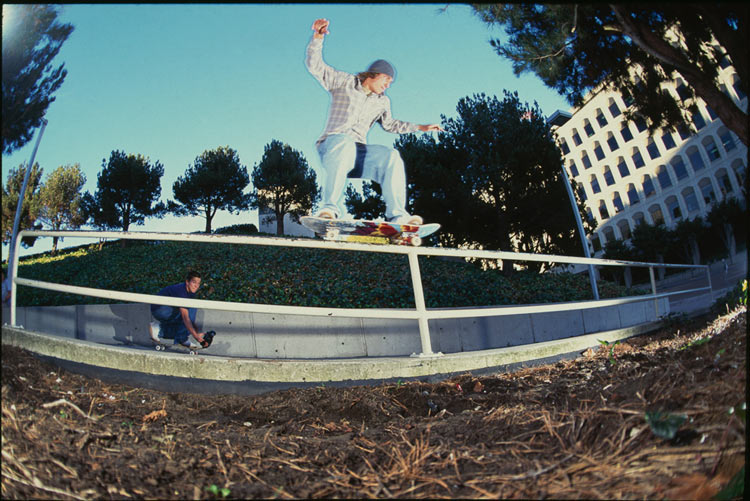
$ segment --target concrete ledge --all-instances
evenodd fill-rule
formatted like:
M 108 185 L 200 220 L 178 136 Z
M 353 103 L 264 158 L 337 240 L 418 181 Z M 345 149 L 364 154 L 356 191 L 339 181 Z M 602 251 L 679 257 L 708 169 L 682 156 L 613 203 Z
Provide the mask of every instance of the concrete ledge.
M 641 334 L 659 328 L 660 322 L 551 341 L 518 346 L 430 357 L 404 357 L 280 360 L 236 358 L 198 354 L 194 356 L 182 353 L 161 352 L 136 346 L 122 347 L 40 333 L 4 325 L 2 329 L 2 344 L 21 347 L 37 354 L 50 358 L 93 367 L 149 375 L 247 384 L 249 391 L 253 385 L 280 384 L 290 386 L 313 384 L 390 380 L 396 378 L 408 379 L 485 370 L 580 352 L 599 345 L 599 340 L 612 342 Z

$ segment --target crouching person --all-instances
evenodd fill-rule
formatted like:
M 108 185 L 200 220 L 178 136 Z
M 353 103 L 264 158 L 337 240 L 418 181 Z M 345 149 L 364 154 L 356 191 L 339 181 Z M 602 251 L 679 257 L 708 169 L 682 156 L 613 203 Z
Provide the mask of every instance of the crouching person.
M 155 343 L 162 344 L 165 339 L 173 339 L 175 344 L 180 344 L 191 349 L 195 349 L 200 346 L 192 342 L 189 338 L 191 336 L 204 348 L 208 347 L 211 343 L 213 336 L 207 336 L 206 333 L 199 332 L 195 324 L 197 309 L 164 305 L 152 304 L 150 307 L 152 316 L 156 321 L 150 323 L 149 328 L 151 338 Z M 188 271 L 185 282 L 182 282 L 168 286 L 159 291 L 157 295 L 169 297 L 193 299 L 200 287 L 202 278 L 196 271 Z

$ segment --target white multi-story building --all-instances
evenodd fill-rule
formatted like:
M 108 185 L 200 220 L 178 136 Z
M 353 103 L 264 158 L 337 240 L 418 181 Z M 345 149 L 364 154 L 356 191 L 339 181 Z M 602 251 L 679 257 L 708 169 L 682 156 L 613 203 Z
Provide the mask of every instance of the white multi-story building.
M 683 126 L 675 132 L 661 130 L 650 137 L 644 121 L 626 122 L 622 113 L 629 105 L 618 92 L 599 90 L 591 93 L 582 106 L 569 112 L 557 111 L 547 119 L 562 150 L 567 173 L 582 189 L 588 218 L 597 220 L 597 230 L 587 237 L 593 250 L 598 256 L 606 242 L 616 239 L 627 240 L 636 226 L 642 221 L 652 224 L 662 222 L 668 227 L 674 227 L 679 220 L 705 216 L 710 210 L 713 203 L 731 195 L 743 199 L 742 187 L 746 176 L 747 149 L 702 100 L 698 99 L 698 111 L 692 117 L 696 133 Z M 725 63 L 720 73 L 721 90 L 746 111 L 748 98 L 738 87 L 739 78 L 731 65 Z M 680 98 L 684 97 L 685 83 L 679 78 L 667 89 Z

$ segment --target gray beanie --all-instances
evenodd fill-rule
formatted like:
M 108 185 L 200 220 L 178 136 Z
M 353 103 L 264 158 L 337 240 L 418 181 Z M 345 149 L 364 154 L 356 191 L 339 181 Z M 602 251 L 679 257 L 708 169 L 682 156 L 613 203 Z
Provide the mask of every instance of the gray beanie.
M 395 79 L 395 70 L 391 64 L 384 60 L 380 59 L 375 61 L 368 67 L 367 72 L 381 73 L 389 76 L 393 79 Z

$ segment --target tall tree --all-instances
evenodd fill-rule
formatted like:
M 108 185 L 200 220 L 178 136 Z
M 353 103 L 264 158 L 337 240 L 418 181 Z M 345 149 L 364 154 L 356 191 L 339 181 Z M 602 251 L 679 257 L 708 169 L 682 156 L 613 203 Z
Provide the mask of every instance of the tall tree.
M 572 254 L 583 253 L 575 237 L 575 221 L 562 176 L 562 158 L 537 105 L 532 109 L 520 102 L 517 94 L 505 91 L 503 100 L 482 94 L 460 99 L 457 106 L 458 118 L 443 119 L 444 132 L 439 133 L 439 142 L 430 136 L 402 135 L 396 142 L 407 168 L 411 209 L 428 220 L 442 223 L 440 241 L 451 246 L 462 245 L 501 250 Z M 503 264 L 504 273 L 512 274 L 512 266 Z
M 357 219 L 375 220 L 380 218 L 385 219 L 386 206 L 382 196 L 382 188 L 377 182 L 371 181 L 364 181 L 362 185 L 362 194 L 358 193 L 354 188 L 352 184 L 348 184 L 345 195 L 345 203 L 348 211 Z
M 691 220 L 681 219 L 673 230 L 675 236 L 675 240 L 681 244 L 682 252 L 683 256 L 687 262 L 691 262 L 691 264 L 700 264 L 701 260 L 700 248 L 699 244 L 706 232 L 707 228 L 702 217 L 699 216 Z
M 508 4 L 474 5 L 475 12 L 488 24 L 503 26 L 508 36 L 507 43 L 496 39 L 490 42 L 498 54 L 512 61 L 515 74 L 533 71 L 549 86 L 568 98 L 570 104 L 579 105 L 587 93 L 600 85 L 618 91 L 634 103 L 625 116 L 631 119 L 640 114 L 645 117 L 651 132 L 660 127 L 673 128 L 684 122 L 692 127 L 691 113 L 695 108 L 695 95 L 701 97 L 744 144 L 748 145 L 748 119 L 746 110 L 723 91 L 717 77 L 722 63 L 727 57 L 739 76 L 738 85 L 742 93 L 747 94 L 748 70 L 748 5 L 744 3 L 667 3 L 652 4 Z M 663 89 L 662 84 L 680 75 L 687 83 L 684 96 L 678 97 Z
M 121 229 L 126 232 L 131 224 L 142 225 L 147 217 L 163 217 L 167 208 L 162 202 L 156 203 L 161 193 L 160 181 L 164 171 L 162 164 L 157 161 L 152 165 L 151 161 L 139 154 L 128 154 L 114 149 L 111 153 L 109 160 L 103 158 L 102 171 L 98 174 L 97 190 L 93 195 L 88 192 L 83 196 L 84 215 L 97 227 L 108 229 Z
M 623 240 L 616 239 L 608 241 L 605 245 L 603 257 L 607 259 L 625 261 L 631 261 L 635 260 L 635 255 L 636 251 Z M 632 270 L 630 266 L 622 267 L 622 275 L 626 289 L 632 287 L 633 278 L 632 277 Z M 613 267 L 602 274 L 612 276 L 617 283 L 619 274 L 616 270 L 620 267 Z
M 676 243 L 674 240 L 674 233 L 668 230 L 663 223 L 652 225 L 642 222 L 635 227 L 632 233 L 631 242 L 632 247 L 637 251 L 637 259 L 642 261 L 664 263 L 666 256 Z M 657 271 L 659 279 L 663 279 L 665 274 L 665 268 L 658 268 Z
M 714 204 L 710 211 L 706 216 L 706 221 L 710 224 L 712 232 L 720 238 L 728 254 L 731 263 L 736 253 L 736 244 L 735 227 L 746 226 L 747 224 L 746 218 L 747 214 L 742 205 L 735 196 Z
M 18 201 L 26 170 L 25 165 L 21 165 L 16 169 L 11 168 L 8 173 L 6 183 L 3 188 L 1 221 L 2 225 L 2 243 L 11 243 Z M 43 171 L 36 162 L 31 171 L 22 206 L 21 216 L 19 222 L 19 231 L 27 229 L 41 229 L 42 225 L 36 222 L 39 212 L 39 188 Z M 22 239 L 23 246 L 29 247 L 34 244 L 36 237 Z
M 195 215 L 202 214 L 206 220 L 205 233 L 211 233 L 211 222 L 217 210 L 227 210 L 231 212 L 238 212 L 248 208 L 249 196 L 242 193 L 249 183 L 247 168 L 241 164 L 237 152 L 227 146 L 205 151 L 195 159 L 194 164 L 188 168 L 184 176 L 180 176 L 173 184 L 173 192 L 175 197 L 181 204 L 176 204 L 170 201 L 169 210 L 179 215 Z
M 62 24 L 57 21 L 57 8 L 49 4 L 25 4 L 3 5 L 2 66 L 2 148 L 3 154 L 8 154 L 25 145 L 32 137 L 35 129 L 39 127 L 48 107 L 56 98 L 52 95 L 62 85 L 67 73 L 63 64 L 53 69 L 52 61 L 57 55 L 62 45 L 75 28 L 69 24 Z
M 78 163 L 74 165 L 60 166 L 49 175 L 41 187 L 39 196 L 40 202 L 39 220 L 52 230 L 77 229 L 86 222 L 82 209 L 82 196 L 81 191 L 86 181 L 86 177 L 82 172 Z M 56 253 L 61 237 L 53 236 L 52 254 Z
M 300 216 L 308 214 L 313 208 L 320 196 L 320 191 L 317 185 L 315 172 L 308 164 L 306 159 L 300 152 L 277 140 L 273 140 L 265 146 L 264 153 L 260 163 L 256 164 L 252 172 L 252 181 L 254 188 L 251 201 L 251 206 L 260 209 L 269 209 L 273 214 L 267 218 L 277 222 L 277 235 L 284 235 L 284 215 L 289 214 L 294 222 L 298 222 Z

